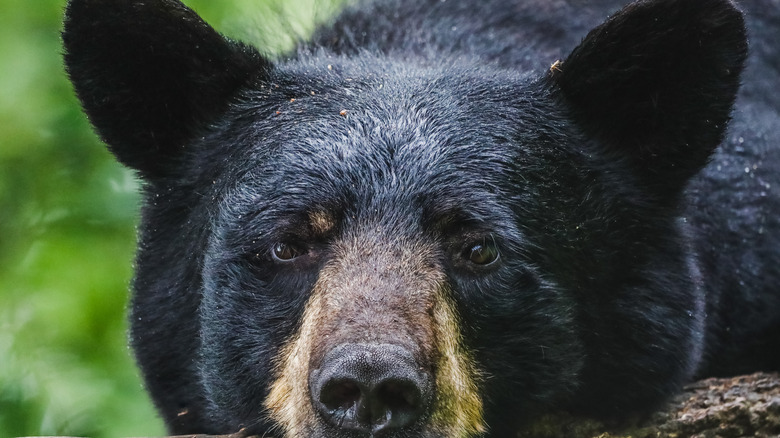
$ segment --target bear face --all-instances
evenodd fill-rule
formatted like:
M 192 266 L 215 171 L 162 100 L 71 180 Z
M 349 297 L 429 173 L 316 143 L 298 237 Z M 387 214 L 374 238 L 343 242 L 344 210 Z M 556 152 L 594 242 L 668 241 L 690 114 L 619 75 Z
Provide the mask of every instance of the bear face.
M 282 134 L 265 143 L 273 154 L 245 168 L 231 170 L 229 184 L 238 188 L 218 204 L 224 205 L 205 259 L 202 315 L 221 324 L 203 322 L 204 345 L 211 351 L 206 360 L 217 372 L 204 376 L 207 386 L 214 382 L 216 393 L 226 395 L 224 416 L 245 408 L 257 409 L 249 395 L 227 389 L 241 383 L 225 379 L 224 367 L 234 367 L 223 358 L 246 355 L 247 369 L 235 376 L 244 381 L 251 374 L 260 386 L 261 376 L 271 376 L 274 365 L 283 370 L 282 379 L 273 382 L 268 407 L 281 412 L 293 409 L 287 425 L 297 436 L 317 433 L 297 428 L 316 413 L 301 410 L 315 382 L 299 378 L 322 368 L 325 358 L 344 344 L 402 346 L 425 372 L 431 389 L 420 397 L 424 414 L 438 419 L 437 431 L 448 436 L 481 430 L 481 404 L 473 355 L 519 358 L 540 353 L 538 342 L 550 346 L 545 361 L 533 361 L 537 381 L 546 373 L 557 376 L 574 375 L 581 361 L 573 335 L 571 302 L 541 276 L 527 254 L 534 229 L 520 230 L 516 216 L 534 204 L 528 192 L 539 189 L 532 182 L 514 181 L 517 162 L 534 156 L 553 163 L 552 148 L 534 146 L 555 144 L 554 130 L 544 134 L 537 129 L 534 116 L 554 110 L 534 107 L 535 98 L 517 101 L 518 108 L 498 104 L 507 88 L 491 84 L 484 89 L 440 90 L 443 72 L 420 71 L 415 79 L 404 66 L 383 65 L 381 69 L 404 68 L 404 95 L 391 79 L 358 83 L 350 78 L 379 76 L 380 70 L 366 72 L 364 66 L 329 64 L 323 58 L 320 68 L 331 73 L 332 86 L 300 91 L 298 97 L 278 96 L 269 108 L 267 93 L 241 110 L 253 115 L 271 112 Z M 512 129 L 465 132 L 457 127 L 477 121 L 484 126 L 506 110 L 529 116 L 515 121 L 528 127 L 523 135 Z M 496 343 L 490 330 L 467 335 L 459 328 L 489 324 L 523 334 L 513 341 Z M 243 332 L 250 320 L 257 343 L 252 349 L 217 341 L 230 333 Z M 518 378 L 541 398 L 555 387 L 567 392 L 568 381 L 529 382 Z M 505 154 L 507 138 L 527 135 L 528 150 Z M 500 79 L 533 92 L 544 93 L 543 86 L 521 77 Z M 495 110 L 475 115 L 468 101 L 496 101 Z M 462 324 L 457 316 L 466 308 L 481 309 L 470 324 Z M 499 200 L 519 196 L 510 187 L 527 186 L 513 210 Z M 282 350 L 261 358 L 262 345 L 284 346 Z M 489 360 L 480 372 L 493 374 L 502 361 Z M 510 307 L 506 303 L 519 286 L 527 292 Z M 540 182 L 548 179 L 528 169 L 522 177 Z M 310 132 L 324 132 L 340 141 L 326 142 Z M 469 84 L 468 71 L 456 71 L 458 81 Z M 462 345 L 460 339 L 477 337 L 471 342 L 481 350 Z M 287 407 L 290 396 L 306 397 Z M 368 122 L 356 114 L 371 114 Z M 346 117 L 339 110 L 350 104 Z M 266 321 L 255 320 L 258 310 Z M 436 406 L 445 401 L 454 406 Z
M 153 397 L 173 433 L 275 433 L 287 437 L 402 437 L 505 436 L 540 413 L 559 408 L 614 419 L 653 408 L 704 367 L 712 304 L 718 300 L 698 259 L 696 234 L 681 217 L 687 204 L 686 184 L 703 168 L 723 137 L 747 52 L 743 17 L 729 1 L 653 0 L 631 4 L 592 30 L 565 60 L 538 71 L 522 60 L 548 52 L 539 43 L 517 50 L 515 40 L 463 43 L 475 24 L 464 8 L 423 3 L 382 2 L 357 6 L 294 58 L 273 63 L 249 47 L 222 37 L 178 1 L 70 0 L 63 37 L 68 71 L 87 114 L 112 151 L 143 178 L 145 196 L 131 314 L 133 346 Z M 385 15 L 395 30 L 423 16 L 442 23 L 406 37 L 382 31 Z M 523 20 L 562 18 L 540 10 L 505 22 L 486 16 L 497 33 L 515 31 Z M 458 12 L 463 34 L 446 37 Z M 358 30 L 377 22 L 376 37 Z M 533 1 L 516 7 L 534 10 Z
M 638 183 L 610 188 L 609 181 L 572 163 L 588 162 L 588 156 L 571 148 L 586 143 L 582 132 L 561 128 L 567 117 L 552 105 L 547 83 L 524 77 L 505 77 L 480 89 L 438 91 L 437 81 L 473 83 L 467 72 L 422 74 L 419 91 L 408 85 L 414 80 L 404 66 L 404 96 L 396 94 L 401 85 L 384 78 L 380 83 L 354 83 L 353 77 L 374 77 L 395 67 L 368 72 L 321 60 L 320 69 L 331 73 L 335 85 L 277 97 L 269 107 L 267 93 L 246 98 L 249 103 L 230 119 L 252 120 L 258 114 L 272 114 L 276 123 L 269 129 L 264 122 L 229 130 L 214 144 L 223 144 L 240 133 L 253 133 L 245 154 L 268 154 L 220 173 L 227 178 L 216 183 L 223 198 L 209 202 L 218 209 L 204 260 L 201 314 L 206 388 L 216 394 L 220 415 L 235 424 L 248 424 L 258 408 L 254 387 L 272 387 L 266 406 L 284 417 L 293 435 L 320 436 L 321 429 L 298 429 L 318 415 L 310 400 L 311 379 L 300 379 L 321 369 L 323 357 L 343 344 L 404 345 L 419 366 L 426 368 L 438 399 L 469 403 L 440 413 L 433 399 L 425 410 L 430 417 L 445 416 L 447 424 L 435 426 L 443 437 L 481 430 L 482 399 L 500 400 L 521 393 L 531 406 L 560 405 L 575 391 L 585 363 L 578 310 L 604 319 L 604 333 L 611 334 L 613 325 L 642 324 L 668 355 L 641 350 L 637 339 L 620 338 L 609 349 L 620 355 L 623 368 L 634 360 L 633 370 L 609 373 L 615 386 L 644 385 L 650 365 L 670 379 L 689 376 L 698 357 L 693 356 L 701 331 L 701 298 L 692 282 L 675 216 L 664 207 L 641 205 L 648 201 Z M 603 300 L 625 296 L 636 308 L 617 323 L 618 309 L 582 302 L 599 296 L 577 297 L 584 290 L 603 290 Z M 490 411 L 505 418 L 518 409 L 518 399 L 499 402 Z M 464 132 L 462 125 L 488 126 L 512 113 L 512 122 L 477 132 Z M 637 405 L 665 390 L 652 382 Z M 510 104 L 502 101 L 508 88 L 525 96 Z M 664 267 L 652 279 L 640 274 L 650 264 Z M 629 232 L 635 256 L 621 261 L 628 237 Z M 605 193 L 590 205 L 581 205 L 590 192 Z M 587 274 L 600 279 L 587 287 L 576 283 Z M 322 132 L 337 140 L 329 144 L 309 133 Z M 478 251 L 497 252 L 497 260 L 479 258 Z M 437 380 L 463 374 L 465 383 Z M 612 227 L 603 221 L 605 214 L 620 221 Z M 658 302 L 657 290 L 663 290 L 669 305 Z M 494 388 L 485 376 L 503 376 Z M 548 128 L 537 123 L 542 114 L 552 123 Z M 235 374 L 236 358 L 247 367 Z M 368 113 L 377 119 L 366 121 L 356 115 Z M 281 379 L 265 380 L 281 371 Z M 557 253 L 546 248 L 570 248 Z M 464 345 L 447 345 L 462 338 Z M 268 355 L 268 345 L 279 349 Z M 245 338 L 230 334 L 253 333 Z M 340 114 L 351 103 L 346 117 Z

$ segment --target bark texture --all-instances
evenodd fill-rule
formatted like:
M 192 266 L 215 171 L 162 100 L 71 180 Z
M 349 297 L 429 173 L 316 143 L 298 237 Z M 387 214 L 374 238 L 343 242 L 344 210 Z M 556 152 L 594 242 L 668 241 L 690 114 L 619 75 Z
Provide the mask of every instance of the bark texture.
M 611 428 L 600 423 L 588 420 L 582 420 L 563 415 L 551 416 L 542 420 L 530 430 L 518 435 L 523 438 L 682 438 L 731 438 L 754 437 L 763 438 L 780 437 L 780 373 L 757 373 L 733 378 L 713 378 L 699 381 L 685 387 L 684 391 L 672 399 L 665 408 L 635 426 L 621 429 Z

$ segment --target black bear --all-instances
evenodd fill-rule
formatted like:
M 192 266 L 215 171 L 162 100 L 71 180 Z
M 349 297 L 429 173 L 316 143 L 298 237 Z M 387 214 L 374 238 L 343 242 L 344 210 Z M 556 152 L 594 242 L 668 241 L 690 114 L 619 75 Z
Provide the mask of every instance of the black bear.
M 775 0 L 641 0 L 621 8 L 616 0 L 378 0 L 356 3 L 286 58 L 270 60 L 252 47 L 223 37 L 177 0 L 70 0 L 63 30 L 66 67 L 88 117 L 111 151 L 142 178 L 144 198 L 131 313 L 133 347 L 149 390 L 172 433 L 246 432 L 284 437 L 505 437 L 552 409 L 615 420 L 649 411 L 692 378 L 780 368 L 780 16 Z

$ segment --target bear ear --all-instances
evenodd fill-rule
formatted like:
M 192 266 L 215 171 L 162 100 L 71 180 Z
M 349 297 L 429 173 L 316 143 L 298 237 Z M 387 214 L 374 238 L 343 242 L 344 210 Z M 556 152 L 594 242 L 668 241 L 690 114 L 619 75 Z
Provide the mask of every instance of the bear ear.
M 673 196 L 681 191 L 688 179 L 702 168 L 723 137 L 739 85 L 739 79 L 747 53 L 746 31 L 742 15 L 730 0 L 640 0 L 627 6 L 591 32 L 563 63 L 554 64 L 548 76 L 558 87 L 582 127 L 608 149 L 610 156 L 616 154 L 635 166 L 635 172 L 662 197 Z
M 232 95 L 252 78 L 264 76 L 272 66 L 256 52 L 247 46 L 229 41 L 205 23 L 195 12 L 174 0 L 71 0 L 67 7 L 62 35 L 65 51 L 65 66 L 85 111 L 99 134 L 119 160 L 149 178 L 165 176 L 180 158 L 188 141 L 225 109 Z

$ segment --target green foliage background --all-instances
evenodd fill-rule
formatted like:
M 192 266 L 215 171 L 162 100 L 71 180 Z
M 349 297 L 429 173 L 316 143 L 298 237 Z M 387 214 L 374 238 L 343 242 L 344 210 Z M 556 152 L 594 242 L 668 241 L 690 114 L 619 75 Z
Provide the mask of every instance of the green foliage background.
M 66 0 L 0 0 L 0 437 L 32 435 L 59 435 L 105 437 L 164 435 L 164 429 L 142 387 L 126 341 L 125 309 L 132 266 L 139 199 L 134 174 L 116 163 L 90 129 L 62 69 L 59 33 Z M 280 53 L 293 47 L 295 38 L 309 34 L 316 19 L 324 20 L 337 10 L 340 0 L 186 0 L 188 4 L 224 34 L 252 42 L 269 54 Z

